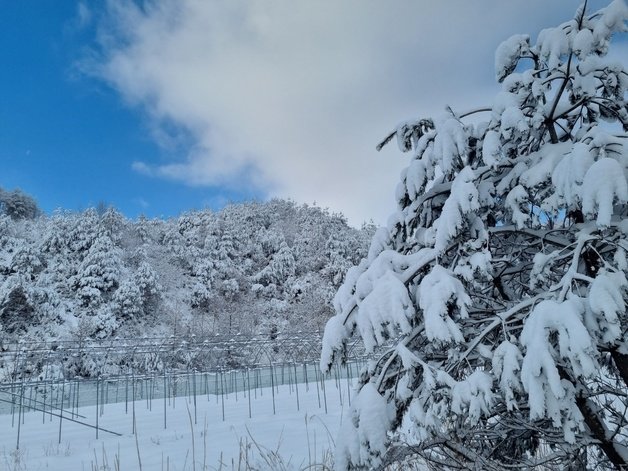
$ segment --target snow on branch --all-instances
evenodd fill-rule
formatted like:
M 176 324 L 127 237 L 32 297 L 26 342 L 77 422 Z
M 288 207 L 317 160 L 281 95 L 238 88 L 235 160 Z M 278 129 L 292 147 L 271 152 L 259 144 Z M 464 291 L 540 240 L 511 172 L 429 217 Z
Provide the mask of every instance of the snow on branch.
M 582 320 L 585 308 L 582 299 L 573 297 L 561 303 L 550 300 L 542 301 L 533 311 L 527 320 L 520 337 L 521 344 L 526 349 L 521 368 L 521 381 L 528 395 L 528 402 L 530 409 L 530 419 L 534 420 L 544 417 L 546 412 L 557 421 L 561 410 L 554 407 L 566 394 L 565 383 L 559 371 L 559 366 L 563 360 L 567 360 L 574 374 L 578 377 L 589 378 L 596 374 L 597 370 L 594 343 Z M 558 338 L 558 351 L 552 349 L 549 338 L 552 333 L 556 333 Z
M 357 321 L 357 326 L 367 351 L 372 352 L 375 346 L 384 343 L 387 339 L 395 336 L 397 332 L 406 333 L 412 329 L 409 320 L 414 316 L 414 308 L 404 284 L 392 272 L 388 272 L 377 280 L 374 288 L 359 305 L 361 313 Z
M 475 174 L 470 167 L 465 167 L 456 177 L 452 184 L 450 195 L 443 206 L 440 217 L 435 221 L 433 227 L 434 233 L 434 248 L 440 252 L 446 248 L 451 239 L 457 236 L 464 225 L 466 215 L 479 208 L 478 191 L 474 183 Z
M 622 326 L 620 320 L 620 315 L 624 315 L 626 311 L 626 304 L 624 300 L 624 293 L 628 286 L 628 282 L 623 272 L 609 272 L 605 270 L 600 272 L 591 285 L 589 295 L 589 304 L 591 311 L 585 316 L 587 327 L 593 332 L 598 332 L 601 336 L 601 340 L 606 343 L 611 343 L 621 339 L 622 333 Z
M 600 227 L 608 227 L 611 221 L 611 217 L 613 213 L 613 204 L 616 202 L 622 204 L 628 202 L 628 184 L 626 181 L 626 176 L 622 167 L 617 161 L 611 158 L 603 158 L 592 164 L 585 175 L 582 190 L 582 208 L 584 213 L 592 216 L 597 213 L 596 223 Z
M 430 273 L 424 277 L 419 286 L 417 296 L 419 300 L 419 306 L 422 310 L 426 329 L 426 334 L 429 340 L 436 340 L 444 342 L 464 342 L 464 337 L 461 331 L 452 318 L 455 311 L 461 319 L 468 317 L 467 307 L 471 304 L 471 300 L 467 294 L 461 282 L 446 269 L 436 264 L 432 269 Z
M 496 50 L 495 55 L 495 75 L 498 82 L 501 82 L 514 71 L 520 58 L 529 53 L 530 49 L 530 39 L 529 35 L 521 34 L 512 36 L 508 39 L 500 44 Z

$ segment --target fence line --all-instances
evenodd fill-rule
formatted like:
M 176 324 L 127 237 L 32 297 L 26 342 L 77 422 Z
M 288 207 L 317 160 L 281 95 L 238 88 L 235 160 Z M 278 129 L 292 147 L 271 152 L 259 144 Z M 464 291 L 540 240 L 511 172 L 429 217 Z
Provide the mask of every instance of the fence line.
M 166 371 L 206 371 L 224 369 L 241 369 L 272 365 L 314 363 L 320 358 L 321 335 L 296 332 L 267 337 L 236 335 L 198 338 L 194 336 L 183 337 L 60 341 L 11 343 L 0 345 L 0 384 L 5 383 L 19 382 L 23 379 L 36 379 L 40 381 L 63 378 L 70 380 L 80 377 L 116 377 L 132 373 L 140 375 Z M 361 359 L 369 357 L 361 342 L 355 340 L 347 343 L 345 357 L 352 359 Z
M 215 401 L 225 422 L 225 399 L 245 400 L 250 418 L 253 414 L 255 400 L 270 392 L 274 415 L 281 387 L 287 387 L 297 409 L 301 408 L 301 397 L 315 388 L 318 407 L 328 413 L 328 385 L 333 383 L 340 404 L 351 404 L 352 382 L 369 357 L 362 344 L 356 340 L 347 344 L 344 358 L 350 359 L 343 366 L 335 365 L 325 377 L 321 372 L 318 363 L 321 347 L 321 335 L 297 332 L 277 335 L 270 338 L 238 335 L 226 337 L 185 337 L 29 342 L 23 342 L 0 345 L 0 426 L 13 428 L 16 432 L 16 449 L 20 444 L 20 435 L 25 424 L 25 414 L 31 412 L 41 413 L 41 422 L 58 420 L 58 439 L 61 444 L 64 420 L 95 430 L 96 439 L 100 431 L 117 434 L 121 432 L 102 428 L 99 421 L 113 404 L 124 404 L 124 413 L 132 416 L 132 433 L 136 431 L 136 407 L 142 400 L 147 410 L 163 413 L 163 428 L 168 428 L 168 415 L 177 409 L 177 399 L 186 401 L 197 423 L 198 400 Z M 85 417 L 84 407 L 96 406 L 95 417 Z
M 62 441 L 63 421 L 72 422 L 94 430 L 97 439 L 100 431 L 121 436 L 121 432 L 100 427 L 99 420 L 114 404 L 124 404 L 125 415 L 131 415 L 132 433 L 135 434 L 135 407 L 144 402 L 146 410 L 163 414 L 163 428 L 168 429 L 168 413 L 174 413 L 182 400 L 193 412 L 193 420 L 196 425 L 198 401 L 215 401 L 221 408 L 222 421 L 226 421 L 224 400 L 247 401 L 249 418 L 253 416 L 253 402 L 270 391 L 274 415 L 277 411 L 276 402 L 282 386 L 293 398 L 296 410 L 300 410 L 300 395 L 316 389 L 319 408 L 327 411 L 327 393 L 326 382 L 333 384 L 340 403 L 351 405 L 352 381 L 365 364 L 363 360 L 354 360 L 342 366 L 336 365 L 326 376 L 320 372 L 318 364 L 311 363 L 270 365 L 263 367 L 236 369 L 222 369 L 200 372 L 184 372 L 178 371 L 139 375 L 129 374 L 114 377 L 65 380 L 27 381 L 0 384 L 0 424 L 4 423 L 3 427 L 12 427 L 16 432 L 16 449 L 20 447 L 20 435 L 25 424 L 25 413 L 40 412 L 42 423 L 58 420 L 58 443 Z M 86 406 L 95 406 L 95 416 L 89 417 L 79 413 L 79 409 L 84 412 Z

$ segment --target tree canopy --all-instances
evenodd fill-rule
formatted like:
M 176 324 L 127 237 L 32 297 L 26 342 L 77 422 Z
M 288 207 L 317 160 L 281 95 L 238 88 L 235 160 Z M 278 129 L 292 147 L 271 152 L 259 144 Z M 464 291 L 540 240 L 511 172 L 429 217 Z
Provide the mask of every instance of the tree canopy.
M 140 335 L 234 335 L 238 333 L 255 335 L 302 330 L 320 331 L 332 313 L 331 298 L 342 281 L 346 267 L 356 263 L 364 255 L 373 230 L 370 225 L 360 229 L 349 227 L 343 217 L 319 208 L 281 200 L 274 200 L 264 203 L 253 202 L 230 205 L 220 211 L 191 211 L 169 220 L 141 218 L 131 221 L 113 208 L 98 211 L 94 207 L 78 213 L 60 211 L 33 219 L 15 219 L 0 213 L 0 343 L 11 340 L 129 337 Z

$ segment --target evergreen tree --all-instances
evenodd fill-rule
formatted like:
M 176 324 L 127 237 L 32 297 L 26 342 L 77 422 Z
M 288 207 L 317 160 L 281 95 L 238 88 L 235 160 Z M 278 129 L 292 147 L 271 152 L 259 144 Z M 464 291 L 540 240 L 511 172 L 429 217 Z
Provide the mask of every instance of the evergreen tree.
M 7 278 L 0 286 L 0 323 L 2 330 L 10 334 L 15 333 L 23 334 L 27 329 L 31 325 L 35 322 L 35 309 L 32 297 L 32 293 L 28 281 L 23 276 L 15 275 Z
M 119 251 L 115 246 L 107 234 L 101 234 L 93 243 L 87 251 L 82 261 L 78 267 L 78 272 L 73 278 L 72 282 L 76 288 L 84 306 L 94 305 L 100 303 L 104 294 L 114 291 L 119 286 L 120 262 Z
M 628 109 L 626 103 L 628 76 L 624 65 L 606 56 L 613 33 L 627 31 L 628 7 L 620 0 L 591 15 L 583 5 L 572 20 L 541 32 L 534 45 L 526 35 L 512 36 L 496 50 L 496 78 L 503 86 L 491 107 L 458 114 L 451 109 L 440 119 L 422 119 L 402 123 L 379 147 L 396 138 L 401 149 L 412 156 L 397 188 L 398 210 L 386 229 L 377 231 L 365 260 L 350 270 L 334 301 L 337 313 L 326 326 L 321 367 L 326 370 L 340 356 L 350 335 L 360 334 L 367 349 L 384 348 L 382 355 L 364 371 L 349 419 L 344 422 L 336 453 L 337 469 L 373 468 L 414 456 L 438 469 L 502 469 L 544 467 L 555 469 L 625 469 L 628 464 L 628 356 L 626 303 L 628 292 L 626 251 L 628 247 Z M 487 121 L 467 121 L 475 112 L 486 112 Z
M 36 202 L 31 196 L 18 189 L 11 191 L 6 191 L 0 188 L 0 208 L 6 215 L 15 220 L 26 219 L 33 219 L 39 215 L 40 211 Z

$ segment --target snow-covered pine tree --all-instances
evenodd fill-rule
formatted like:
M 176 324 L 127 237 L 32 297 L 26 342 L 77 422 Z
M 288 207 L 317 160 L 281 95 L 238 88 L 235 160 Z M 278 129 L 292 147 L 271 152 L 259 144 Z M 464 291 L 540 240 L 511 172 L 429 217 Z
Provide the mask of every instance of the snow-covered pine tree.
M 15 220 L 26 219 L 33 219 L 39 215 L 40 211 L 35 200 L 29 195 L 18 189 L 11 191 L 6 191 L 0 188 L 0 210 L 8 216 Z
M 623 0 L 617 0 L 593 15 L 584 4 L 570 21 L 541 32 L 535 44 L 525 35 L 515 35 L 501 44 L 495 54 L 496 78 L 503 86 L 491 107 L 458 114 L 449 108 L 441 120 L 424 119 L 401 123 L 379 147 L 396 138 L 402 151 L 412 154 L 396 191 L 398 208 L 386 228 L 376 232 L 367 258 L 350 270 L 334 301 L 337 314 L 326 324 L 321 369 L 342 358 L 347 339 L 357 332 L 368 349 L 383 348 L 381 356 L 364 370 L 350 416 L 340 433 L 335 457 L 337 469 L 377 468 L 391 461 L 418 459 L 440 469 L 505 469 L 544 466 L 548 469 L 625 469 L 628 465 L 628 317 L 626 313 L 628 261 L 628 110 L 626 102 L 628 76 L 624 65 L 608 54 L 612 33 L 627 32 L 628 9 Z

